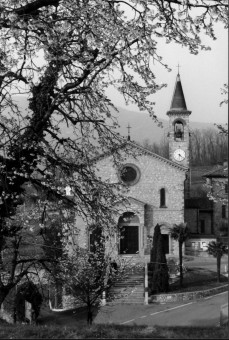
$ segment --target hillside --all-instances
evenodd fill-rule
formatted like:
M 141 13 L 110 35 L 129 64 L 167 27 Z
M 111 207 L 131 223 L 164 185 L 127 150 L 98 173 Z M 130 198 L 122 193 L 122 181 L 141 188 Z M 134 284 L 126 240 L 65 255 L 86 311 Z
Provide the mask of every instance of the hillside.
M 138 112 L 125 109 L 126 108 L 119 107 L 119 113 L 113 111 L 113 116 L 117 117 L 120 127 L 116 130 L 123 136 L 128 136 L 128 131 L 127 129 L 128 123 L 131 127 L 130 132 L 131 140 L 141 143 L 145 140 L 148 139 L 150 143 L 157 142 L 161 140 L 163 136 L 167 137 L 168 125 L 168 120 L 158 118 L 162 123 L 164 127 L 159 127 L 147 113 L 143 112 Z M 190 115 L 190 130 L 200 129 L 204 129 L 215 128 L 213 124 L 209 123 L 199 122 L 193 122 Z M 18 104 L 22 110 L 26 110 L 28 106 L 27 99 L 25 96 L 17 96 L 17 100 Z M 65 134 L 69 134 L 69 129 Z
M 127 129 L 128 123 L 131 127 L 130 132 L 131 139 L 140 143 L 147 139 L 151 142 L 159 142 L 162 138 L 167 136 L 168 128 L 168 120 L 158 118 L 161 123 L 162 121 L 163 128 L 158 126 L 148 114 L 144 112 L 140 112 L 130 111 L 123 108 L 119 108 L 119 113 L 115 113 L 119 122 L 120 127 L 118 131 L 121 135 L 126 136 L 129 134 Z M 192 122 L 190 117 L 190 127 L 191 131 L 197 129 L 215 129 L 214 124 L 201 122 Z

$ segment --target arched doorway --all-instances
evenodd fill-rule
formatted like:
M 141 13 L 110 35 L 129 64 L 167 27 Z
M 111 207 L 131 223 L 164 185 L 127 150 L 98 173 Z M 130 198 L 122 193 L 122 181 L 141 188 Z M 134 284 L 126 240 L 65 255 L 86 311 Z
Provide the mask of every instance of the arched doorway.
M 139 226 L 140 224 L 138 216 L 136 215 L 132 212 L 125 212 L 119 219 L 118 224 L 120 235 L 119 249 L 119 253 L 124 255 L 125 254 L 129 255 L 130 254 L 138 254 L 139 252 Z

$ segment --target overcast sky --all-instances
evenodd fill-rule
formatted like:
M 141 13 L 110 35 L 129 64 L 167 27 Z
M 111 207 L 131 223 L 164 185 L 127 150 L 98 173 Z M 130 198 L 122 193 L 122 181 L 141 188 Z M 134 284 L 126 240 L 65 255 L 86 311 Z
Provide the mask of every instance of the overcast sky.
M 173 70 L 169 72 L 160 65 L 152 65 L 157 79 L 157 83 L 168 83 L 167 88 L 164 88 L 157 93 L 151 96 L 150 100 L 156 102 L 155 108 L 155 112 L 158 118 L 162 118 L 167 119 L 166 113 L 170 108 L 171 101 L 176 79 L 178 62 L 181 65 L 180 70 L 181 81 L 186 101 L 187 109 L 191 111 L 190 121 L 194 121 L 225 124 L 228 120 L 228 109 L 227 105 L 219 106 L 220 102 L 226 97 L 221 94 L 220 88 L 223 88 L 223 84 L 228 82 L 228 31 L 224 29 L 222 24 L 218 24 L 216 31 L 217 40 L 214 41 L 207 37 L 201 40 L 211 47 L 211 51 L 202 51 L 197 55 L 190 54 L 188 48 L 183 48 L 177 44 L 164 44 L 161 40 L 158 44 L 160 54 L 163 58 L 164 63 L 168 65 Z M 133 105 L 126 106 L 121 97 L 113 90 L 109 90 L 109 96 L 114 100 L 115 104 L 128 110 L 138 111 L 137 107 Z

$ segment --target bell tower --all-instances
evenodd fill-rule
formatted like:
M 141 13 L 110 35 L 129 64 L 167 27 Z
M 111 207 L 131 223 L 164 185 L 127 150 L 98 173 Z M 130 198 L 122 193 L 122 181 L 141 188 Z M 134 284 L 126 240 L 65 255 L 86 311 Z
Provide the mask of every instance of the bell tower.
M 189 115 L 192 113 L 187 108 L 183 91 L 180 76 L 179 71 L 178 71 L 170 109 L 167 113 L 169 120 L 169 130 L 168 134 L 169 144 L 169 159 L 175 162 L 185 166 L 189 168 L 190 164 L 190 143 L 189 120 Z

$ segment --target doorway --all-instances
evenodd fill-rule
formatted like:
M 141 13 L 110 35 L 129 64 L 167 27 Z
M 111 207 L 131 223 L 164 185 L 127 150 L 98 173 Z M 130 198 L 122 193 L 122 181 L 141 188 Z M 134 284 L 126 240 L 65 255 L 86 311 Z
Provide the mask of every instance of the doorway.
M 139 252 L 139 235 L 138 226 L 122 226 L 120 229 L 120 237 L 121 235 L 120 242 L 120 254 L 135 254 Z
M 163 246 L 164 248 L 165 254 L 169 254 L 169 235 L 167 234 L 161 234 L 163 242 Z
M 125 254 L 130 254 L 134 255 L 139 253 L 139 219 L 137 215 L 136 215 L 132 212 L 125 212 L 120 217 L 118 223 L 120 239 L 119 248 L 119 253 L 124 255 Z

